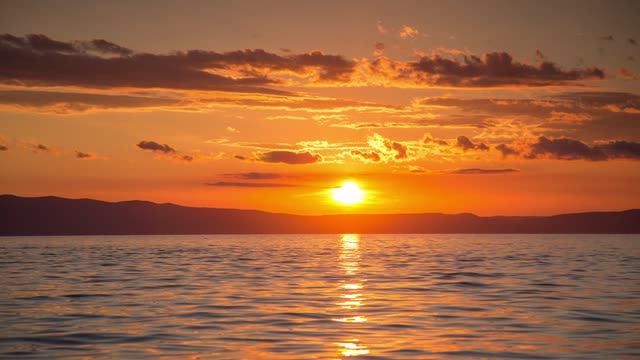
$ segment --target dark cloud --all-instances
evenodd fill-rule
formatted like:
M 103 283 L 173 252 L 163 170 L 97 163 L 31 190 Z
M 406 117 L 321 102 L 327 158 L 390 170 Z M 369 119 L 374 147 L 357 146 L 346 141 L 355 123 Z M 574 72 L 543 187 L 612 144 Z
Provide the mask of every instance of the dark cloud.
M 357 150 L 353 150 L 349 153 L 353 156 L 366 160 L 374 162 L 379 162 L 381 159 L 380 155 L 374 151 L 369 152 L 365 152 Z
M 559 94 L 554 96 L 554 99 L 572 102 L 574 105 L 584 107 L 601 107 L 613 105 L 621 109 L 633 109 L 640 110 L 640 96 L 631 93 L 617 92 L 597 92 L 575 92 Z
M 447 141 L 440 139 L 435 138 L 428 134 L 425 134 L 425 135 L 422 140 L 423 143 L 428 144 L 435 144 L 445 146 L 449 145 Z
M 600 37 L 600 40 L 613 41 L 615 41 L 615 39 L 613 35 L 606 35 L 608 36 L 604 36 Z
M 244 156 L 239 155 L 235 155 L 234 158 L 241 160 L 246 160 L 248 159 Z
M 422 57 L 419 61 L 405 62 L 391 60 L 379 55 L 372 61 L 355 61 L 340 55 L 326 54 L 320 51 L 278 54 L 259 49 L 251 49 L 223 52 L 196 50 L 177 51 L 169 54 L 136 53 L 127 48 L 104 39 L 66 42 L 58 41 L 41 34 L 32 34 L 22 38 L 6 34 L 0 36 L 0 83 L 25 86 L 72 86 L 92 88 L 153 88 L 242 92 L 289 95 L 289 93 L 267 87 L 281 84 L 294 75 L 306 82 L 335 83 L 349 83 L 356 70 L 386 79 L 390 86 L 408 81 L 418 85 L 431 86 L 478 87 L 566 85 L 574 81 L 605 78 L 604 70 L 595 67 L 564 70 L 554 63 L 546 60 L 534 65 L 516 61 L 507 52 L 492 52 L 480 56 L 468 55 L 455 59 L 435 55 Z M 377 56 L 384 52 L 384 44 L 376 43 L 375 49 Z
M 183 161 L 190 162 L 194 160 L 194 157 L 190 155 L 183 155 L 179 156 L 179 159 Z
M 310 164 L 318 162 L 322 160 L 321 156 L 317 154 L 313 154 L 309 152 L 278 151 L 271 151 L 260 154 L 257 159 L 259 161 L 271 163 L 301 164 Z
M 91 50 L 107 54 L 112 54 L 124 56 L 130 55 L 134 52 L 132 50 L 121 46 L 103 39 L 96 39 L 88 42 L 82 43 L 82 46 L 89 50 Z
M 245 50 L 222 53 L 210 51 L 192 50 L 163 55 L 144 53 L 131 54 L 130 50 L 105 40 L 95 40 L 88 42 L 78 42 L 83 50 L 89 49 L 103 53 L 107 52 L 118 56 L 106 58 L 81 51 L 69 43 L 59 42 L 42 35 L 30 35 L 25 38 L 20 38 L 10 35 L 2 35 L 0 39 L 0 82 L 30 86 L 75 86 L 99 88 L 135 87 L 140 88 L 160 88 L 275 93 L 284 93 L 261 86 L 280 83 L 278 80 L 267 78 L 263 74 L 269 71 L 289 72 L 305 76 L 315 73 L 320 81 L 348 81 L 353 70 L 354 62 L 338 55 L 327 55 L 319 51 L 282 56 L 261 50 Z M 229 76 L 214 74 L 216 70 L 225 70 L 236 69 L 242 76 Z
M 91 159 L 95 157 L 95 155 L 90 153 L 78 151 L 76 149 L 75 154 L 76 158 L 81 159 Z
M 395 159 L 403 159 L 407 158 L 407 147 L 404 145 L 398 142 L 394 141 L 385 141 L 385 146 L 387 146 L 387 149 L 396 152 Z
M 229 174 L 225 174 L 225 176 L 230 177 L 241 179 L 252 180 L 265 180 L 278 179 L 283 177 L 283 175 L 275 173 L 248 172 L 247 173 Z
M 500 144 L 496 146 L 496 150 L 500 151 L 502 154 L 503 158 L 504 158 L 510 155 L 517 156 L 521 153 L 520 152 L 506 144 Z
M 242 182 L 213 182 L 205 184 L 210 186 L 227 187 L 238 187 L 261 188 L 268 188 L 289 187 L 293 187 L 297 186 L 292 184 L 276 183 L 264 183 Z
M 175 153 L 176 151 L 175 149 L 170 146 L 166 144 L 160 144 L 154 141 L 142 141 L 135 145 L 144 150 L 149 150 L 155 152 L 159 152 L 167 154 L 170 153 Z
M 570 81 L 593 79 L 603 79 L 605 75 L 603 70 L 598 68 L 564 70 L 548 60 L 535 65 L 531 65 L 514 61 L 512 56 L 505 52 L 494 52 L 486 53 L 481 57 L 473 55 L 464 56 L 462 62 L 437 55 L 422 57 L 418 62 L 411 64 L 414 70 L 429 76 L 425 81 L 436 85 L 470 87 L 490 87 L 516 85 L 521 86 L 539 86 L 562 85 Z
M 456 174 L 493 174 L 510 173 L 519 172 L 519 170 L 513 169 L 507 168 L 509 169 L 492 169 L 472 168 L 468 168 L 464 169 L 457 169 L 449 171 L 449 173 Z
M 629 44 L 636 46 L 638 45 L 637 41 L 633 38 L 628 38 L 627 40 Z
M 464 136 L 457 136 L 457 141 L 455 146 L 458 147 L 462 148 L 463 151 L 474 150 L 487 151 L 490 149 L 489 148 L 486 144 L 482 143 L 473 143 L 468 137 Z
M 565 138 L 555 139 L 549 139 L 545 137 L 540 137 L 537 142 L 529 145 L 530 151 L 524 158 L 533 159 L 541 157 L 548 157 L 563 160 L 578 160 L 601 161 L 617 159 L 625 159 L 640 160 L 640 143 L 624 141 L 614 141 L 590 146 L 578 140 Z
M 63 42 L 52 39 L 43 34 L 29 34 L 23 38 L 14 36 L 9 34 L 2 34 L 0 37 L 0 43 L 5 43 L 17 48 L 27 49 L 38 52 L 82 53 L 88 51 L 93 51 L 104 54 L 113 54 L 123 56 L 133 54 L 132 50 L 102 39 L 96 39 L 88 41 L 83 41 Z
M 421 101 L 421 105 L 451 107 L 450 111 L 456 110 L 462 114 L 472 114 L 466 116 L 472 119 L 476 113 L 483 118 L 483 122 L 489 128 L 494 128 L 502 124 L 509 126 L 508 130 L 513 132 L 524 125 L 535 125 L 539 135 L 546 135 L 554 137 L 564 136 L 571 138 L 578 138 L 591 141 L 623 138 L 634 141 L 640 140 L 640 96 L 631 93 L 615 92 L 594 92 L 571 92 L 556 94 L 538 99 L 468 99 L 446 98 L 428 98 Z
M 10 90 L 0 91 L 0 104 L 20 107 L 37 108 L 44 111 L 49 110 L 62 113 L 81 112 L 93 109 L 120 109 L 167 106 L 176 106 L 181 104 L 180 100 L 174 99 L 149 97 L 120 95 L 110 95 L 68 92 L 40 91 Z
M 32 144 L 30 145 L 34 153 L 54 153 L 55 151 L 53 148 L 47 145 L 38 143 L 40 144 Z
M 640 143 L 635 142 L 621 141 L 613 141 L 608 143 L 594 146 L 595 148 L 602 151 L 606 154 L 609 159 L 627 159 L 640 160 Z
M 77 49 L 73 47 L 73 45 L 69 43 L 57 41 L 49 38 L 42 34 L 30 34 L 26 36 L 26 42 L 22 43 L 33 49 L 38 51 L 67 52 L 77 52 Z M 16 44 L 15 40 L 10 42 Z
M 10 149 L 5 145 L 0 144 L 0 151 L 7 151 Z
M 580 141 L 566 138 L 556 139 L 551 140 L 545 137 L 539 137 L 537 142 L 529 145 L 530 149 L 529 153 L 525 155 L 525 158 L 532 159 L 540 157 L 548 156 L 556 159 L 569 160 L 583 159 L 595 161 L 602 160 L 606 160 L 606 155 L 600 150 L 593 149 Z

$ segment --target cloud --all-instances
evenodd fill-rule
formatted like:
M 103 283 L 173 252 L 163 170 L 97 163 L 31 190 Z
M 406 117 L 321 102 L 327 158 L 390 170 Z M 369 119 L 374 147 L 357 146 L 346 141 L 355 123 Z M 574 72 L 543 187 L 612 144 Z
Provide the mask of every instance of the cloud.
M 384 44 L 376 43 L 374 59 L 349 59 L 341 55 L 326 54 L 320 51 L 278 54 L 259 49 L 250 49 L 222 52 L 203 50 L 186 50 L 163 54 L 139 53 L 103 39 L 66 42 L 58 41 L 41 34 L 33 34 L 22 38 L 6 34 L 0 36 L 0 84 L 28 87 L 61 87 L 115 89 L 156 89 L 214 91 L 255 94 L 294 95 L 281 89 L 287 86 L 336 86 L 449 87 L 564 86 L 576 81 L 600 79 L 604 78 L 604 71 L 597 67 L 565 70 L 547 60 L 531 65 L 516 61 L 507 52 L 492 52 L 477 56 L 461 50 L 451 50 L 445 57 L 437 53 L 422 57 L 417 61 L 395 61 L 383 56 Z M 420 33 L 413 28 L 405 26 L 402 31 L 407 39 Z
M 34 153 L 54 153 L 55 151 L 56 150 L 47 145 L 38 143 L 40 144 L 31 144 L 31 147 Z
M 154 141 L 140 141 L 136 146 L 140 148 L 140 149 L 163 153 L 165 154 L 174 153 L 177 151 L 172 147 L 166 144 L 160 144 Z
M 408 148 L 404 145 L 402 143 L 385 138 L 376 133 L 366 139 L 370 147 L 377 151 L 379 153 L 386 155 L 385 157 L 389 159 L 391 157 L 396 160 L 402 160 L 408 158 Z
M 0 144 L 0 151 L 8 151 L 9 149 L 6 145 Z
M 606 35 L 608 36 L 604 36 L 600 37 L 600 40 L 611 41 L 615 41 L 615 39 L 613 35 Z
M 591 148 L 587 145 L 577 140 L 564 138 L 551 140 L 545 137 L 539 137 L 538 141 L 529 145 L 530 151 L 529 153 L 525 155 L 525 158 L 532 159 L 546 156 L 557 159 L 568 160 L 584 159 L 593 161 L 602 160 L 606 160 L 606 156 L 602 151 Z
M 248 172 L 247 173 L 227 174 L 224 175 L 224 176 L 237 178 L 241 179 L 252 180 L 267 180 L 278 179 L 284 177 L 280 174 L 274 173 L 249 172 Z
M 391 128 L 400 128 L 404 129 L 421 128 L 485 128 L 493 125 L 485 119 L 482 119 L 477 117 L 459 116 L 453 117 L 438 117 L 434 119 L 420 119 L 412 121 L 384 122 L 342 122 L 330 124 L 329 126 L 334 127 L 353 129 L 355 130 L 362 129 Z M 424 116 L 424 114 L 418 114 L 418 116 Z
M 523 135 L 536 136 L 545 135 L 555 137 L 563 136 L 588 140 L 613 140 L 621 138 L 635 141 L 640 139 L 640 96 L 630 93 L 593 91 L 591 92 L 569 92 L 556 94 L 535 99 L 467 99 L 445 98 L 429 98 L 418 101 L 419 106 L 425 106 L 437 111 L 446 113 L 458 120 L 466 118 L 470 124 L 474 122 L 484 125 L 483 138 L 505 143 L 511 139 L 522 138 Z M 437 119 L 447 119 L 447 116 L 440 115 Z
M 284 115 L 275 115 L 273 116 L 269 116 L 265 118 L 268 120 L 307 120 L 307 118 L 305 117 L 300 116 Z
M 267 77 L 272 73 L 296 75 L 305 78 L 313 77 L 315 82 L 330 81 L 348 81 L 354 62 L 338 55 L 326 55 L 319 51 L 282 56 L 262 50 L 241 50 L 222 53 L 211 51 L 193 50 L 163 54 L 139 53 L 130 54 L 125 48 L 104 40 L 81 42 L 83 50 L 89 47 L 100 52 L 110 51 L 117 56 L 107 57 L 97 54 L 80 51 L 71 43 L 60 42 L 39 34 L 19 38 L 8 34 L 0 36 L 0 58 L 2 62 L 0 69 L 0 83 L 27 86 L 74 86 L 94 88 L 160 88 L 190 90 L 208 90 L 242 92 L 282 93 L 262 86 L 279 84 L 281 80 Z
M 77 151 L 76 149 L 75 153 L 75 157 L 79 159 L 86 159 L 86 160 L 95 158 L 95 154 L 92 154 L 92 153 Z
M 564 160 L 576 160 L 601 161 L 617 159 L 623 159 L 640 160 L 640 143 L 624 141 L 612 141 L 605 143 L 590 146 L 578 140 L 566 138 L 554 139 L 549 139 L 545 137 L 539 137 L 536 143 L 529 144 L 530 152 L 523 156 L 527 159 L 533 159 L 543 157 Z
M 628 38 L 627 41 L 629 44 L 636 46 L 638 45 L 637 41 L 633 38 Z
M 595 146 L 595 148 L 603 151 L 607 155 L 608 159 L 627 159 L 640 160 L 640 143 L 636 142 L 620 141 L 611 141 L 611 142 Z
M 507 169 L 492 169 L 472 168 L 467 168 L 463 169 L 456 169 L 448 171 L 449 173 L 456 174 L 465 174 L 463 175 L 472 174 L 495 174 L 510 173 L 519 172 L 519 170 L 509 168 Z
M 630 70 L 623 67 L 621 68 L 620 68 L 617 74 L 620 78 L 626 79 L 628 80 L 632 79 L 636 79 L 636 75 Z
M 487 151 L 490 149 L 489 148 L 486 144 L 482 143 L 474 144 L 469 138 L 465 136 L 457 136 L 457 141 L 455 146 L 461 148 L 465 152 L 469 150 L 474 150 Z
M 248 159 L 244 156 L 240 155 L 234 155 L 234 158 L 240 160 L 246 160 Z
M 237 187 L 260 188 L 271 188 L 290 187 L 294 187 L 298 185 L 279 183 L 264 183 L 242 182 L 213 182 L 205 184 L 210 186 L 227 187 Z
M 130 55 L 134 52 L 132 50 L 121 46 L 103 39 L 95 39 L 87 42 L 83 42 L 81 46 L 88 50 L 91 50 L 106 54 L 112 54 L 124 56 Z
M 184 161 L 186 162 L 190 162 L 194 160 L 194 157 L 190 155 L 180 155 L 179 157 L 178 155 L 178 160 Z
M 574 103 L 570 105 L 579 106 L 594 107 L 598 108 L 614 106 L 620 109 L 633 109 L 640 110 L 640 96 L 632 93 L 616 92 L 575 92 L 558 94 L 554 96 L 555 99 L 563 101 L 569 101 Z
M 100 109 L 104 110 L 115 109 L 150 108 L 155 107 L 175 107 L 181 105 L 181 99 L 120 95 L 112 95 L 70 92 L 40 91 L 10 90 L 0 90 L 0 105 L 22 108 L 33 109 L 40 111 L 52 112 L 64 114 L 69 113 L 83 112 L 91 110 Z
M 378 42 L 376 42 L 374 46 L 374 50 L 373 55 L 376 56 L 381 56 L 383 53 L 385 49 L 385 47 L 384 43 Z
M 239 133 L 239 132 L 236 128 L 229 126 L 227 126 L 226 129 L 228 132 L 235 133 Z
M 503 158 L 505 158 L 510 155 L 517 156 L 521 153 L 520 152 L 512 147 L 508 145 L 504 144 L 500 144 L 496 146 L 496 149 L 502 153 Z
M 382 35 L 386 35 L 388 32 L 388 31 L 384 26 L 381 20 L 378 20 L 376 25 L 378 33 Z
M 535 65 L 531 65 L 515 61 L 511 55 L 505 52 L 491 52 L 479 57 L 474 55 L 464 56 L 462 63 L 454 59 L 442 57 L 438 54 L 423 57 L 417 62 L 411 64 L 412 69 L 423 77 L 417 77 L 420 82 L 444 86 L 479 87 L 492 87 L 513 85 L 524 86 L 539 86 L 566 85 L 568 81 L 598 79 L 603 79 L 605 75 L 603 70 L 598 68 L 563 70 L 553 63 L 548 61 L 543 61 Z
M 88 51 L 94 51 L 102 54 L 129 55 L 134 52 L 131 50 L 103 39 L 96 39 L 88 41 L 81 41 L 65 42 L 54 40 L 43 34 L 29 34 L 23 38 L 14 36 L 9 34 L 2 34 L 0 37 L 0 43 L 5 43 L 18 48 L 28 49 L 33 51 L 42 52 L 80 53 Z
M 41 51 L 48 52 L 46 51 L 57 52 L 77 52 L 76 48 L 74 48 L 72 44 L 53 40 L 42 34 L 31 34 L 27 35 L 24 39 L 17 38 L 7 34 L 0 36 L 0 41 L 7 37 L 11 37 L 10 42 L 16 45 L 20 44 L 21 45 L 27 48 L 30 48 L 37 51 Z
M 350 153 L 352 156 L 360 159 L 366 161 L 375 162 L 379 162 L 381 159 L 380 155 L 374 151 L 369 152 L 365 152 L 358 150 L 352 150 Z
M 399 33 L 400 38 L 405 39 L 407 39 L 415 37 L 419 35 L 419 31 L 416 29 L 406 25 L 405 26 L 404 24 Z
M 431 136 L 431 134 L 428 134 L 428 133 L 423 136 L 422 141 L 425 144 L 435 144 L 443 146 L 445 146 L 449 145 L 447 141 L 441 139 L 437 139 Z
M 259 161 L 270 163 L 300 164 L 310 164 L 318 162 L 322 160 L 322 156 L 308 152 L 279 151 L 271 151 L 269 152 L 261 153 L 257 158 L 258 162 Z

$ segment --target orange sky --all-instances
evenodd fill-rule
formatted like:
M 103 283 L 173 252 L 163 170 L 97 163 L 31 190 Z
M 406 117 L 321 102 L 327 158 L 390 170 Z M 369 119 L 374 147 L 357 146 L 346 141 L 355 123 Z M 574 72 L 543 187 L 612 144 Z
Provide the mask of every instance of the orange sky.
M 471 212 L 479 215 L 514 214 L 542 215 L 593 210 L 620 210 L 640 207 L 640 90 L 638 81 L 640 50 L 636 15 L 640 7 L 636 1 L 554 3 L 552 12 L 535 2 L 325 2 L 320 4 L 240 2 L 221 4 L 194 1 L 183 4 L 152 2 L 87 4 L 77 0 L 59 4 L 26 1 L 0 4 L 0 76 L 0 192 L 26 196 L 51 195 L 114 201 L 137 199 L 197 206 L 242 208 L 302 214 L 358 213 Z M 363 203 L 344 207 L 331 199 L 331 189 L 350 179 L 367 192 Z

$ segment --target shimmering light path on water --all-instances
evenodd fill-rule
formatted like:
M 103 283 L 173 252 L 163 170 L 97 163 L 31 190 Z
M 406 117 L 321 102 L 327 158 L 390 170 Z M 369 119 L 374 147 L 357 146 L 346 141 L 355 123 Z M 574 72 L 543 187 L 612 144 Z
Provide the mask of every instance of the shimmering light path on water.
M 640 236 L 629 235 L 344 235 L 38 237 L 0 238 L 0 358 L 74 358 L 331 359 L 359 358 L 382 359 L 516 358 L 547 359 L 628 359 L 640 357 Z

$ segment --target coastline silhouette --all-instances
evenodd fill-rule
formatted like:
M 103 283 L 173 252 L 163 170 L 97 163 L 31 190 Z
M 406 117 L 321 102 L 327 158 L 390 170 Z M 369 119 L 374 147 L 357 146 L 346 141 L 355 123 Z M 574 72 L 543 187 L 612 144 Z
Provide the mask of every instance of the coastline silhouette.
M 446 214 L 434 213 L 412 214 L 351 214 L 308 216 L 272 213 L 255 210 L 186 207 L 173 204 L 160 204 L 144 201 L 109 202 L 87 199 L 69 199 L 49 196 L 28 198 L 11 195 L 0 195 L 0 235 L 6 236 L 19 235 L 112 235 L 179 234 L 237 234 L 314 233 L 565 233 L 640 233 L 640 209 L 612 212 L 592 212 L 546 216 L 500 216 L 482 217 L 471 214 Z

